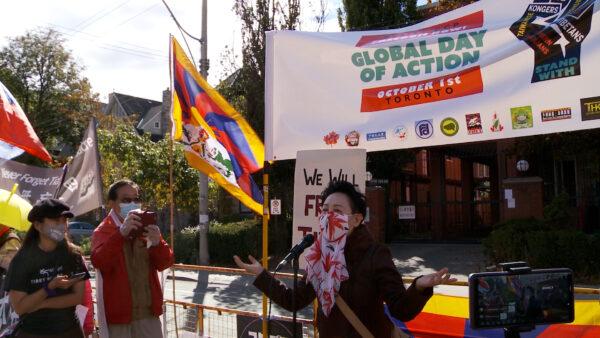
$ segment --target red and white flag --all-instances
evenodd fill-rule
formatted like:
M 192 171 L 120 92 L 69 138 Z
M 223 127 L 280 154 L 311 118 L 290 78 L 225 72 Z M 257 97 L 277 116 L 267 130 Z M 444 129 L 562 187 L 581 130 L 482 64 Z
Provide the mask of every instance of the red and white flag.
M 48 162 L 53 161 L 50 155 L 38 137 L 23 111 L 18 103 L 7 88 L 0 82 L 0 141 L 8 145 L 1 149 L 11 149 L 10 153 L 13 157 L 15 153 L 13 147 L 17 147 L 30 154 Z M 0 157 L 6 157 L 1 155 L 4 152 L 0 152 Z

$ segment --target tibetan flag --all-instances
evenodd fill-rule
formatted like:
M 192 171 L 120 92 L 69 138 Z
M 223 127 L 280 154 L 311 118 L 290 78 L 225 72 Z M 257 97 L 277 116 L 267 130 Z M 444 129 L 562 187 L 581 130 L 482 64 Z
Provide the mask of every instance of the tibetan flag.
M 52 158 L 41 142 L 20 106 L 7 88 L 0 82 L 0 139 L 3 143 L 0 147 L 0 154 L 7 158 L 16 156 L 20 154 L 15 147 L 20 149 L 47 162 L 51 162 Z
M 406 322 L 402 322 L 392 317 L 386 307 L 385 312 L 397 328 L 410 337 L 426 337 L 430 338 L 437 337 L 492 338 L 501 338 L 505 337 L 503 329 L 486 329 L 476 330 L 471 328 L 469 318 L 469 297 L 444 295 L 435 293 L 421 312 L 413 320 Z M 533 338 L 537 337 L 550 338 L 577 337 L 581 338 L 600 337 L 600 303 L 596 300 L 575 300 L 575 318 L 574 322 L 566 324 L 537 325 L 533 331 L 521 333 L 521 338 Z
M 250 175 L 263 168 L 264 156 L 264 145 L 245 119 L 198 73 L 175 38 L 171 37 L 172 108 L 173 138 L 185 145 L 185 155 L 189 164 L 207 175 L 254 212 L 262 214 L 263 197 L 260 190 Z

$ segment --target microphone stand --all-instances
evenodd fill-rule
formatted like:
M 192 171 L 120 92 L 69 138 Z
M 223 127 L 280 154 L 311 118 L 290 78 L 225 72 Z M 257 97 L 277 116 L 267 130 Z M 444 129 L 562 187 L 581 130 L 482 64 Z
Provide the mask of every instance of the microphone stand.
M 299 263 L 299 258 L 300 257 L 296 256 L 292 258 L 293 272 L 293 290 L 292 295 L 293 321 L 292 319 L 293 327 L 293 338 L 297 338 L 297 319 L 296 296 L 298 279 Z

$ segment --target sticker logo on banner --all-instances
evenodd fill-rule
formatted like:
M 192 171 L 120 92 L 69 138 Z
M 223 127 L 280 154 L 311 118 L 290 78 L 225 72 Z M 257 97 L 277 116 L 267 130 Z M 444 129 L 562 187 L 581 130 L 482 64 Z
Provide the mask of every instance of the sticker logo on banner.
M 468 114 L 464 117 L 466 117 L 467 129 L 469 135 L 478 134 L 479 134 L 483 133 L 483 129 L 482 124 L 481 117 L 479 113 L 475 113 L 473 114 Z
M 533 121 L 532 106 L 523 106 L 521 107 L 517 107 L 511 108 L 511 113 L 512 125 L 513 129 L 518 129 L 533 128 Z
M 393 132 L 396 137 L 401 140 L 405 140 L 407 137 L 408 129 L 403 125 L 399 125 L 394 128 Z
M 367 132 L 366 137 L 367 141 L 384 140 L 386 139 L 386 132 L 384 131 L 378 131 L 380 132 L 368 133 Z
M 584 98 L 580 100 L 581 104 L 581 113 L 582 121 L 600 119 L 600 96 L 598 97 Z
M 360 135 L 361 134 L 357 131 L 352 131 L 345 136 L 345 141 L 347 145 L 351 147 L 355 147 L 359 145 Z
M 571 109 L 570 107 L 566 107 L 564 108 L 552 109 L 546 110 L 542 110 L 541 113 L 541 118 L 542 122 L 556 121 L 558 120 L 571 119 L 572 113 Z
M 493 132 L 499 132 L 503 131 L 504 127 L 501 123 L 499 118 L 498 117 L 496 112 L 495 111 L 492 117 L 492 124 L 490 128 L 490 131 Z
M 457 134 L 459 130 L 459 125 L 457 121 L 453 118 L 444 118 L 440 124 L 440 128 L 443 134 L 447 136 L 453 136 Z
M 418 121 L 415 124 L 415 131 L 418 137 L 422 139 L 426 139 L 430 138 L 433 134 L 434 130 L 433 129 L 432 119 L 428 120 L 424 120 Z
M 339 137 L 339 133 L 338 135 L 335 131 L 331 131 L 330 133 L 323 137 L 323 140 L 327 146 L 328 145 L 332 146 L 336 144 L 337 144 Z
M 529 5 L 521 18 L 512 24 L 510 31 L 520 40 L 525 42 L 534 52 L 534 69 L 531 80 L 532 83 L 581 75 L 581 45 L 590 31 L 595 0 L 551 0 L 549 1 L 536 1 Z

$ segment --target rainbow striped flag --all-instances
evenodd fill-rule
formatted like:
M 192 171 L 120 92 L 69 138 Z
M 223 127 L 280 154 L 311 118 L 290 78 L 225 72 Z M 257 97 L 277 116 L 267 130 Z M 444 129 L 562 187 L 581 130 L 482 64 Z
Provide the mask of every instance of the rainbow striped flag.
M 198 73 L 175 38 L 171 36 L 170 54 L 171 58 L 172 100 L 171 116 L 173 124 L 172 138 L 184 144 L 186 159 L 191 166 L 204 173 L 216 182 L 250 209 L 257 213 L 262 214 L 263 197 L 260 190 L 250 175 L 262 169 L 264 160 L 264 145 L 245 119 Z
M 493 337 L 504 338 L 504 333 L 502 329 L 495 329 L 475 330 L 470 327 L 469 316 L 469 299 L 464 297 L 434 294 L 420 314 L 409 322 L 402 322 L 394 318 L 390 317 L 395 325 L 403 331 L 405 337 L 423 338 L 462 337 L 469 338 L 482 337 L 489 338 Z M 521 337 L 526 338 L 542 337 L 547 338 L 555 338 L 574 337 L 585 338 L 600 337 L 600 303 L 596 300 L 575 300 L 575 319 L 573 323 L 565 324 L 537 325 L 534 331 L 521 333 Z M 389 313 L 386 306 L 386 313 Z

